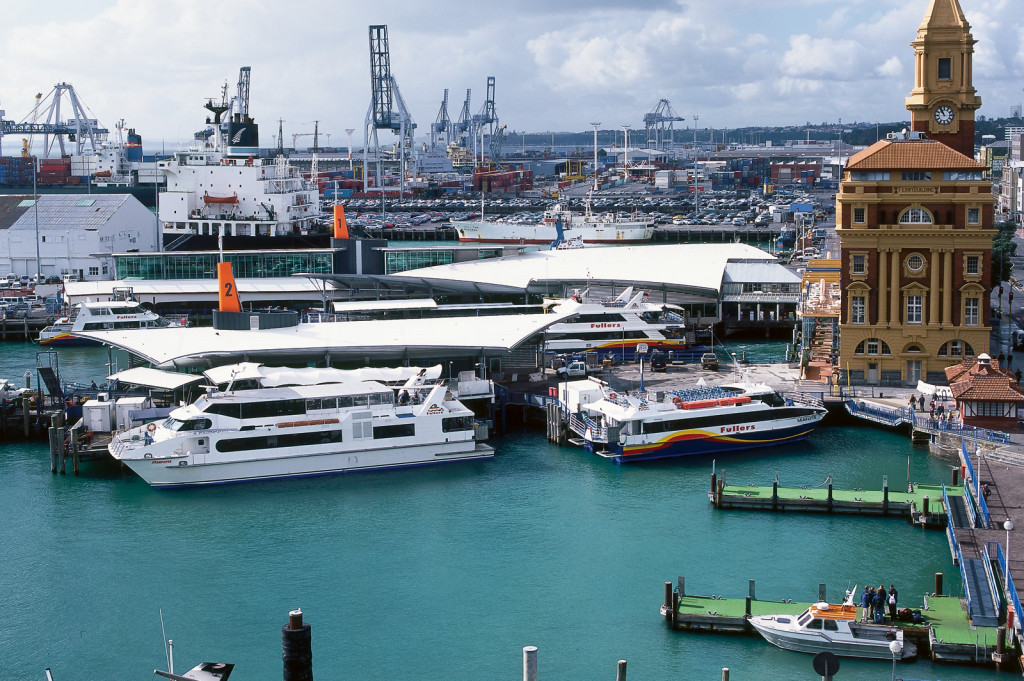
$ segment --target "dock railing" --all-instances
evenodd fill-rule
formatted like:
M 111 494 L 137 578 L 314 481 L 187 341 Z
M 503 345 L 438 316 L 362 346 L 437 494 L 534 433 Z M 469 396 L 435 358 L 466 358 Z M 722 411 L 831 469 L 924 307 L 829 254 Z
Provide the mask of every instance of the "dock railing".
M 989 510 L 983 494 L 981 492 L 981 482 L 976 472 L 971 458 L 971 454 L 968 450 L 966 441 L 963 441 L 961 447 L 961 458 L 965 467 L 964 484 L 965 493 L 968 493 L 968 499 L 973 498 L 978 505 L 980 512 L 981 529 L 989 529 L 991 520 Z
M 992 557 L 990 551 L 990 545 L 995 542 L 988 542 L 982 549 L 982 555 L 986 579 L 994 600 L 993 604 L 997 614 L 1002 611 L 1002 606 L 1004 602 L 1004 597 L 1000 592 L 998 581 L 992 567 Z M 998 546 L 997 542 L 994 543 Z
M 918 429 L 955 434 L 965 438 L 1003 444 L 1010 444 L 1011 440 L 1008 433 L 963 424 L 959 422 L 952 422 L 947 419 L 939 419 L 923 413 L 919 412 L 914 415 L 912 423 Z
M 996 561 L 1001 572 L 1005 589 L 1005 597 L 1008 604 L 1012 604 L 1015 615 L 1012 629 L 1016 631 L 1016 636 L 1019 638 L 1024 629 L 1021 620 L 1021 603 L 1011 574 L 1007 564 L 1007 557 L 1004 552 L 1002 545 L 998 542 L 989 542 L 990 546 L 994 543 L 996 548 Z
M 854 400 L 847 400 L 845 404 L 847 412 L 855 416 L 891 426 L 897 426 L 914 422 L 914 411 L 906 407 L 901 408 L 881 407 Z

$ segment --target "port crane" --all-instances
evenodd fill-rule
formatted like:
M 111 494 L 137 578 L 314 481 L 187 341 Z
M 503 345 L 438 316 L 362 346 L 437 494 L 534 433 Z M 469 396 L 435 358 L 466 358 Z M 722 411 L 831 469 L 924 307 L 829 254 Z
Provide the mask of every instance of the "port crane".
M 491 161 L 497 162 L 500 156 L 501 148 L 504 137 L 505 126 L 501 125 L 495 107 L 495 77 L 489 75 L 487 79 L 485 103 L 478 114 L 473 116 L 474 144 L 478 135 L 480 142 L 480 159 L 482 163 L 484 154 L 483 139 L 487 138 Z
M 439 112 L 435 121 L 431 126 L 431 136 L 430 147 L 433 151 L 439 147 L 446 149 L 452 139 L 453 133 L 453 124 L 450 118 L 447 110 L 449 90 L 445 87 L 443 98 Z
M 684 121 L 684 117 L 679 116 L 672 108 L 668 99 L 661 99 L 652 111 L 644 115 L 644 120 L 646 135 L 646 143 L 649 148 L 666 149 L 664 147 L 673 145 L 673 123 Z
M 364 130 L 364 191 L 369 191 L 369 174 L 366 169 L 370 159 L 369 150 L 372 142 L 377 183 L 383 197 L 385 189 L 383 184 L 382 165 L 384 154 L 378 142 L 378 130 L 390 129 L 400 137 L 393 151 L 400 164 L 400 180 L 399 195 L 404 196 L 407 163 L 414 161 L 415 147 L 413 143 L 416 127 L 402 97 L 396 80 L 390 70 L 390 59 L 387 25 L 370 25 L 369 30 L 371 85 L 371 103 L 366 116 Z
M 72 85 L 63 82 L 55 85 L 44 99 L 37 95 L 35 105 L 26 120 L 20 123 L 0 119 L 0 141 L 4 135 L 26 136 L 30 141 L 36 134 L 44 137 L 42 157 L 48 157 L 56 143 L 62 157 L 70 152 L 65 143 L 74 143 L 74 155 L 82 155 L 85 150 L 95 151 L 101 143 L 105 141 L 109 131 L 100 125 L 76 93 Z M 72 116 L 62 121 L 62 104 L 66 98 Z M 37 122 L 45 111 L 45 122 Z

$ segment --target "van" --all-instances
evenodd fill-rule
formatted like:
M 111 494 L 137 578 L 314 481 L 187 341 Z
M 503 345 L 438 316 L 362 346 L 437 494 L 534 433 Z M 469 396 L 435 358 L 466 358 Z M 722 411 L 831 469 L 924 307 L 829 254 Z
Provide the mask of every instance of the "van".
M 1013 349 L 1024 349 L 1024 329 L 1015 329 L 1012 333 L 1012 345 Z

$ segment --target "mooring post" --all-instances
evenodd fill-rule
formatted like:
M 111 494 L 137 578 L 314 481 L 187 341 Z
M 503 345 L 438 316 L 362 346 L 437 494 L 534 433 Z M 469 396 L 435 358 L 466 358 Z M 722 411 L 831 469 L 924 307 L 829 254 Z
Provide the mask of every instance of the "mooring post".
M 752 612 L 751 608 L 752 600 L 751 596 L 747 596 L 745 599 L 745 616 L 751 616 Z
M 883 479 L 883 515 L 888 515 L 889 501 L 889 493 L 888 476 L 884 474 Z
M 626 681 L 627 660 L 619 660 L 617 664 L 617 668 L 616 681 Z
M 672 610 L 672 627 L 675 628 L 677 624 L 678 620 L 678 615 L 680 604 L 681 597 L 679 593 L 674 593 L 673 596 L 671 612 Z
M 827 488 L 827 507 L 830 512 L 833 508 L 833 485 L 830 481 Z
M 79 430 L 73 428 L 71 431 L 71 444 L 72 458 L 73 472 L 76 477 L 79 473 Z
M 28 438 L 30 431 L 30 404 L 28 398 L 22 396 L 23 424 L 23 437 Z
M 537 681 L 537 646 L 525 646 L 523 649 L 523 681 Z
M 827 602 L 826 593 L 826 583 L 819 583 L 818 588 L 818 598 L 819 602 Z
M 51 473 L 56 474 L 58 470 L 58 466 L 57 451 L 55 445 L 56 436 L 54 427 L 49 427 L 48 429 L 51 469 Z
M 943 573 L 939 572 L 934 574 L 934 594 L 942 596 L 943 592 Z
M 772 500 L 772 509 L 775 510 L 777 509 L 778 501 L 778 480 L 773 481 L 771 502 Z
M 63 441 L 61 438 L 61 433 L 62 429 L 60 425 L 59 413 L 55 413 L 51 415 L 51 431 L 53 434 L 53 440 L 52 445 L 56 450 L 59 461 L 59 471 L 62 475 L 66 473 L 66 455 Z
M 959 467 L 952 467 L 952 484 L 955 488 L 958 484 L 960 468 Z
M 748 579 L 748 594 L 750 599 L 756 599 L 755 590 L 755 579 Z
M 929 513 L 929 498 L 927 495 L 922 498 L 922 514 L 924 518 L 924 524 L 927 525 Z
M 677 590 L 681 596 L 685 596 L 685 577 L 680 575 L 677 579 Z
M 1005 654 L 1006 632 L 1006 626 L 999 626 L 997 629 L 996 653 L 1001 656 Z
M 724 479 L 720 479 L 718 482 L 716 501 L 715 503 L 716 507 L 720 507 L 722 503 L 724 486 L 725 484 Z
M 723 667 L 722 670 L 722 674 L 721 681 L 729 681 L 730 673 L 730 671 L 728 667 Z
M 711 475 L 711 492 L 713 496 L 717 489 L 717 474 L 713 472 Z
M 665 617 L 666 621 L 670 623 L 672 618 L 671 607 L 672 609 L 673 595 L 672 583 L 667 580 L 664 584 L 664 597 Z

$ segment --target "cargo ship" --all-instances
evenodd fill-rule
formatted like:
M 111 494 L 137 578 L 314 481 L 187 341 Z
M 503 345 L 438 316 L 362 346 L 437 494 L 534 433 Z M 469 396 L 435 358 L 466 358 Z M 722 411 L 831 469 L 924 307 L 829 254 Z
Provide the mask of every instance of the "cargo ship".
M 644 216 L 621 217 L 612 213 L 594 214 L 588 202 L 583 213 L 572 212 L 558 204 L 545 211 L 540 223 L 508 222 L 497 220 L 451 221 L 451 225 L 456 229 L 460 242 L 512 243 L 517 244 L 552 244 L 559 240 L 581 239 L 583 244 L 626 244 L 647 242 L 653 237 L 654 221 Z

